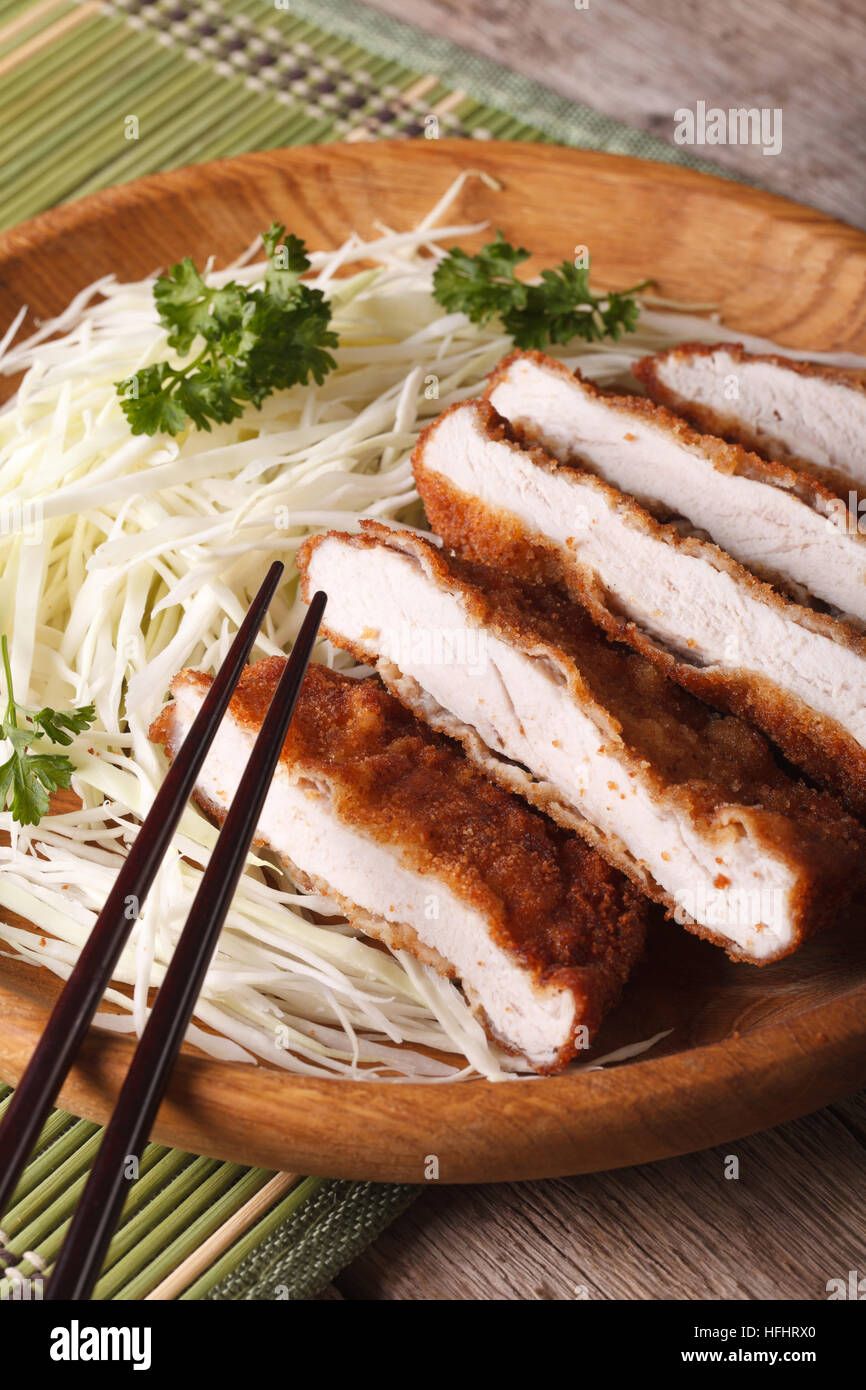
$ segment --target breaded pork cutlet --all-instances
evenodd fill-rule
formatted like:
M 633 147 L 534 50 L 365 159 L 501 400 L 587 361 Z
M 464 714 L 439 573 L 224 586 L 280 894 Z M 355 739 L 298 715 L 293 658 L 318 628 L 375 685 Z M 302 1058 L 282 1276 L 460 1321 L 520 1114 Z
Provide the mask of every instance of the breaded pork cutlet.
M 485 772 L 579 834 L 692 930 L 724 946 L 734 958 L 764 963 L 788 954 L 813 932 L 837 919 L 845 902 L 866 878 L 866 831 L 830 797 L 792 780 L 778 766 L 761 734 L 734 717 L 719 715 L 665 678 L 644 657 L 606 639 L 582 608 L 552 588 L 524 585 L 494 570 L 462 561 L 415 534 L 367 522 L 362 535 L 328 534 L 309 538 L 298 553 L 305 598 L 320 588 L 328 592 L 327 635 L 377 671 L 389 688 L 434 728 L 456 737 Z
M 670 350 L 643 359 L 632 369 L 652 399 L 678 412 L 698 427 L 822 479 L 845 497 L 849 489 L 866 495 L 866 385 L 861 378 L 840 369 L 795 361 L 782 356 L 749 354 L 738 344 L 684 343 Z
M 673 526 L 661 524 L 631 498 L 584 469 L 560 464 L 543 449 L 522 447 L 508 423 L 485 401 L 467 401 L 450 408 L 422 434 L 414 454 L 415 478 L 433 529 L 462 556 L 505 568 L 525 580 L 563 584 L 611 636 L 634 647 L 695 695 L 755 722 L 799 765 L 841 797 L 855 813 L 866 813 L 866 639 L 849 625 L 787 600 L 709 542 L 681 536 Z
M 357 681 L 315 664 L 309 668 L 258 830 L 258 842 L 277 852 L 300 884 L 337 899 L 350 922 L 396 949 L 405 949 L 458 979 L 492 1035 L 541 1073 L 560 1069 L 595 1032 L 641 952 L 645 934 L 645 905 L 631 887 L 577 836 L 558 827 L 484 777 L 452 742 L 431 731 L 372 679 Z M 196 797 L 217 819 L 224 816 L 285 664 L 275 657 L 247 668 L 199 777 Z M 211 676 L 184 670 L 171 682 L 174 699 L 153 724 L 150 737 L 173 755 L 211 686 Z
M 683 518 L 745 566 L 801 601 L 816 597 L 842 614 L 866 623 L 866 540 L 841 501 L 819 481 L 712 436 L 698 433 L 676 415 L 644 398 L 604 393 L 557 361 L 538 352 L 517 353 L 505 359 L 492 374 L 485 394 L 497 412 L 509 421 L 522 441 L 544 447 L 561 462 L 583 466 L 641 502 L 660 519 Z

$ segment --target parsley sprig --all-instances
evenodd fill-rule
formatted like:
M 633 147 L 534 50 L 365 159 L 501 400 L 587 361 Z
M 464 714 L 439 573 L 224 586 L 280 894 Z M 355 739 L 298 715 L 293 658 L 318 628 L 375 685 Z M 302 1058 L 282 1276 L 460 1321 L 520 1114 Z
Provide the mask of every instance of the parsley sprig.
M 197 341 L 203 345 L 192 361 L 176 367 L 164 361 L 139 370 L 132 378 L 116 386 L 133 434 L 178 433 L 189 425 L 209 431 L 213 423 L 227 423 L 241 416 L 247 403 L 260 408 L 264 399 L 275 391 L 314 379 L 319 384 L 336 364 L 328 349 L 337 346 L 338 338 L 330 327 L 331 307 L 322 292 L 300 281 L 311 265 L 303 242 L 275 222 L 262 236 L 269 261 L 262 286 L 251 289 L 232 281 L 220 288 L 208 286 L 190 257 L 183 260 L 155 282 L 154 295 L 160 321 L 169 330 L 168 343 L 184 359 Z
M 57 711 L 48 707 L 37 710 L 30 710 L 18 705 L 14 698 L 6 635 L 0 643 L 7 693 L 7 705 L 4 718 L 0 722 L 0 739 L 8 741 L 12 747 L 12 754 L 0 767 L 0 808 L 8 810 L 10 791 L 12 816 L 20 825 L 37 824 L 49 809 L 50 797 L 57 789 L 69 787 L 74 766 L 66 755 L 29 751 L 44 738 L 51 743 L 66 746 L 71 744 L 75 735 L 87 729 L 95 719 L 95 706 L 89 705 L 66 711 Z M 25 728 L 18 721 L 23 719 Z
M 170 345 L 183 360 L 199 345 L 197 355 L 177 366 L 165 360 L 141 369 L 116 387 L 133 434 L 179 433 L 189 426 L 209 431 L 214 423 L 228 423 L 240 417 L 249 404 L 258 409 L 271 393 L 314 379 L 318 384 L 337 365 L 329 350 L 339 345 L 331 326 L 331 307 L 324 294 L 300 279 L 311 265 L 303 242 L 276 222 L 262 235 L 268 259 L 263 284 L 251 289 L 232 281 L 221 287 L 209 286 L 191 259 L 187 257 L 154 283 L 154 300 Z M 627 290 L 598 295 L 590 289 L 588 268 L 566 261 L 542 272 L 538 284 L 528 284 L 517 277 L 516 268 L 530 257 L 529 250 L 509 244 L 500 230 L 494 240 L 473 256 L 454 246 L 436 268 L 433 277 L 434 297 L 448 311 L 465 312 L 473 323 L 483 324 L 496 316 L 519 348 L 541 348 L 579 338 L 589 341 L 618 337 L 636 328 L 640 309 L 633 296 L 652 282 L 645 281 Z
M 589 269 L 564 260 L 557 268 L 542 270 L 539 284 L 527 284 L 516 277 L 515 268 L 530 257 L 529 250 L 509 244 L 499 230 L 494 240 L 473 256 L 454 246 L 434 270 L 433 281 L 435 298 L 446 310 L 466 313 L 472 322 L 483 324 L 497 316 L 518 347 L 539 349 L 580 338 L 592 342 L 608 337 L 615 339 L 636 328 L 640 309 L 633 296 L 651 283 L 647 280 L 624 291 L 595 295 L 589 287 Z

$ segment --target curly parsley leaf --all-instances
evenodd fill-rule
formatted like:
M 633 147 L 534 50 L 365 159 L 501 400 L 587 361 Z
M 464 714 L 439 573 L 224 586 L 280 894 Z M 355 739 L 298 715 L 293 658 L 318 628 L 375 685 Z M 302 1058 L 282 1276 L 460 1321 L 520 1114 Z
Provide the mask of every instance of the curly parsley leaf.
M 304 242 L 293 234 L 287 235 L 284 225 L 274 223 L 262 236 L 269 264 L 265 273 L 265 288 L 274 300 L 287 302 L 293 299 L 297 290 L 300 276 L 311 267 Z
M 75 735 L 85 731 L 94 722 L 96 715 L 95 707 L 91 704 L 66 711 L 56 711 L 47 707 L 28 715 L 34 727 L 52 742 L 66 746 L 72 743 Z
M 168 339 L 170 345 L 185 354 L 198 334 L 203 334 L 211 325 L 211 294 L 192 261 L 187 258 L 172 267 L 167 276 L 160 276 L 155 283 L 153 295 L 161 323 L 169 330 Z
M 521 309 L 526 302 L 527 286 L 515 277 L 513 268 L 530 257 L 528 249 L 511 247 L 499 229 L 494 240 L 473 256 L 454 246 L 436 268 L 433 275 L 434 297 L 450 312 L 464 312 L 475 323 L 484 324 L 493 317 Z
M 330 325 L 330 305 L 322 292 L 302 283 L 301 276 L 311 267 L 304 243 L 276 222 L 262 235 L 268 259 L 263 286 L 250 289 L 232 281 L 221 287 L 210 287 L 188 257 L 155 282 L 154 297 L 160 321 L 168 332 L 168 344 L 185 358 L 197 341 L 203 346 L 191 364 L 175 367 L 165 361 L 142 369 L 127 381 L 116 384 L 121 404 L 134 434 L 178 433 L 189 425 L 208 432 L 214 423 L 227 423 L 240 417 L 248 403 L 258 408 L 275 391 L 314 380 L 319 384 L 336 364 L 329 350 L 339 342 Z
M 11 809 L 14 820 L 22 825 L 36 825 L 49 810 L 51 794 L 60 788 L 69 789 L 73 767 L 68 758 L 63 755 L 27 754 L 10 760 L 0 768 L 0 788 L 4 788 L 4 774 L 11 783 L 13 791 Z
M 472 257 L 455 246 L 438 265 L 433 276 L 434 296 L 447 310 L 465 312 L 472 322 L 483 324 L 497 316 L 518 347 L 543 349 L 552 344 L 564 344 L 578 337 L 590 342 L 606 338 L 618 339 L 623 333 L 633 331 L 639 319 L 639 307 L 633 296 L 652 282 L 645 281 L 625 291 L 596 295 L 590 289 L 589 268 L 564 261 L 557 268 L 543 270 L 538 284 L 528 284 L 517 279 L 514 268 L 529 258 L 526 249 L 512 247 L 498 230 L 495 240 Z
M 34 712 L 17 705 L 14 698 L 6 635 L 0 644 L 7 691 L 7 706 L 4 718 L 0 722 L 0 740 L 10 743 L 12 754 L 0 767 L 0 809 L 11 809 L 13 819 L 22 825 L 37 824 L 49 810 L 51 794 L 61 788 L 68 789 L 75 768 L 66 755 L 30 751 L 43 737 L 52 743 L 69 746 L 75 735 L 84 731 L 95 721 L 95 708 L 89 705 L 66 711 L 57 711 L 47 707 Z M 18 720 L 23 720 L 28 727 L 22 727 Z

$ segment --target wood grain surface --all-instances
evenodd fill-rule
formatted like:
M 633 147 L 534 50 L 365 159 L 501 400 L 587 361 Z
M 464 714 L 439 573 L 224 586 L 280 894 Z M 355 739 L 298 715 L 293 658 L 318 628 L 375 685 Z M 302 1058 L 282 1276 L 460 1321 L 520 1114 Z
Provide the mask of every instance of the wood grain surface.
M 602 1051 L 672 1030 L 654 1054 L 618 1068 L 510 1085 L 398 1086 L 300 1078 L 262 1067 L 221 1064 L 189 1053 L 181 1060 L 155 1131 L 158 1139 L 198 1152 L 284 1169 L 338 1176 L 420 1181 L 428 1154 L 437 1155 L 442 1182 L 553 1176 L 629 1164 L 705 1147 L 789 1119 L 850 1094 L 866 1081 L 866 943 L 860 930 L 841 931 L 762 971 L 729 963 L 719 950 L 659 921 L 645 963 L 597 1041 Z M 81 286 L 109 270 L 128 279 L 187 254 L 224 261 L 239 253 L 271 218 L 291 215 L 292 228 L 314 246 L 335 246 L 353 226 L 368 234 L 380 219 L 395 227 L 411 226 L 463 169 L 484 167 L 498 182 L 498 191 L 472 179 L 448 219 L 465 223 L 487 218 L 537 251 L 536 265 L 560 260 L 578 241 L 590 245 L 597 279 L 614 287 L 651 275 L 663 294 L 717 301 L 728 323 L 815 348 L 866 348 L 866 237 L 811 210 L 681 169 L 610 156 L 544 147 L 442 141 L 321 147 L 268 152 L 156 176 L 50 212 L 0 238 L 0 316 L 27 302 L 39 314 L 54 312 Z M 53 976 L 3 963 L 0 978 L 0 1076 L 15 1081 L 43 1024 Z M 90 1118 L 105 1118 L 129 1059 L 130 1040 L 93 1032 L 61 1098 L 65 1106 Z
M 723 5 L 697 0 L 560 0 L 377 0 L 365 0 L 368 6 L 463 46 L 555 89 L 565 97 L 672 142 L 675 110 L 702 101 L 721 108 L 762 107 L 782 110 L 782 150 L 768 157 L 755 145 L 695 146 L 694 153 L 780 193 L 806 202 L 860 227 L 866 226 L 866 186 L 861 175 L 866 159 L 866 84 L 862 78 L 866 48 L 866 9 L 861 0 L 727 0 Z
M 739 1142 L 655 1164 L 561 1180 L 486 1187 L 448 1188 L 433 1186 L 337 1279 L 332 1293 L 347 1299 L 433 1300 L 763 1299 L 826 1300 L 828 1278 L 847 1279 L 850 1268 L 866 1274 L 866 1212 L 864 1208 L 864 1166 L 866 1162 L 866 1099 L 861 1098 Z M 735 1158 L 739 1177 L 730 1177 Z

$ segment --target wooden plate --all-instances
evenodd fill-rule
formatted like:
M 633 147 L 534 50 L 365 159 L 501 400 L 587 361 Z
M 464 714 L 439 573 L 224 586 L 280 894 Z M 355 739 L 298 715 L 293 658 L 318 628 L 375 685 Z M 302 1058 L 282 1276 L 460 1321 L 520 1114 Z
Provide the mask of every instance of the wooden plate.
M 437 1156 L 441 1181 L 501 1180 L 562 1175 L 651 1160 L 735 1139 L 842 1098 L 866 1083 L 866 939 L 856 920 L 780 964 L 760 969 L 728 962 L 721 951 L 659 920 L 646 961 L 599 1041 L 602 1052 L 670 1028 L 670 1037 L 647 1057 L 607 1070 L 520 1083 L 427 1086 L 300 1079 L 275 1070 L 218 1062 L 190 1053 L 181 1058 L 156 1129 L 158 1140 L 210 1155 L 290 1170 L 352 1178 L 424 1181 L 427 1156 Z M 449 221 L 487 220 L 538 253 L 532 268 L 570 257 L 577 243 L 590 247 L 596 279 L 614 289 L 651 275 L 665 296 L 718 303 L 727 324 L 803 348 L 866 351 L 866 236 L 821 214 L 756 190 L 668 166 L 547 146 L 450 141 L 417 141 L 271 151 L 155 176 L 60 208 L 0 237 L 0 331 L 22 301 L 40 316 L 59 311 L 77 290 L 111 270 L 121 278 L 139 277 L 186 254 L 227 260 L 241 251 L 261 227 L 278 217 L 315 247 L 332 247 L 353 227 L 368 234 L 378 219 L 396 228 L 410 228 L 463 168 L 487 169 L 504 185 L 499 193 L 472 179 Z M 56 982 L 48 973 L 0 959 L 0 1076 L 16 1081 L 39 1035 Z M 104 1121 L 130 1057 L 131 1041 L 93 1030 L 60 1101 L 77 1114 Z

